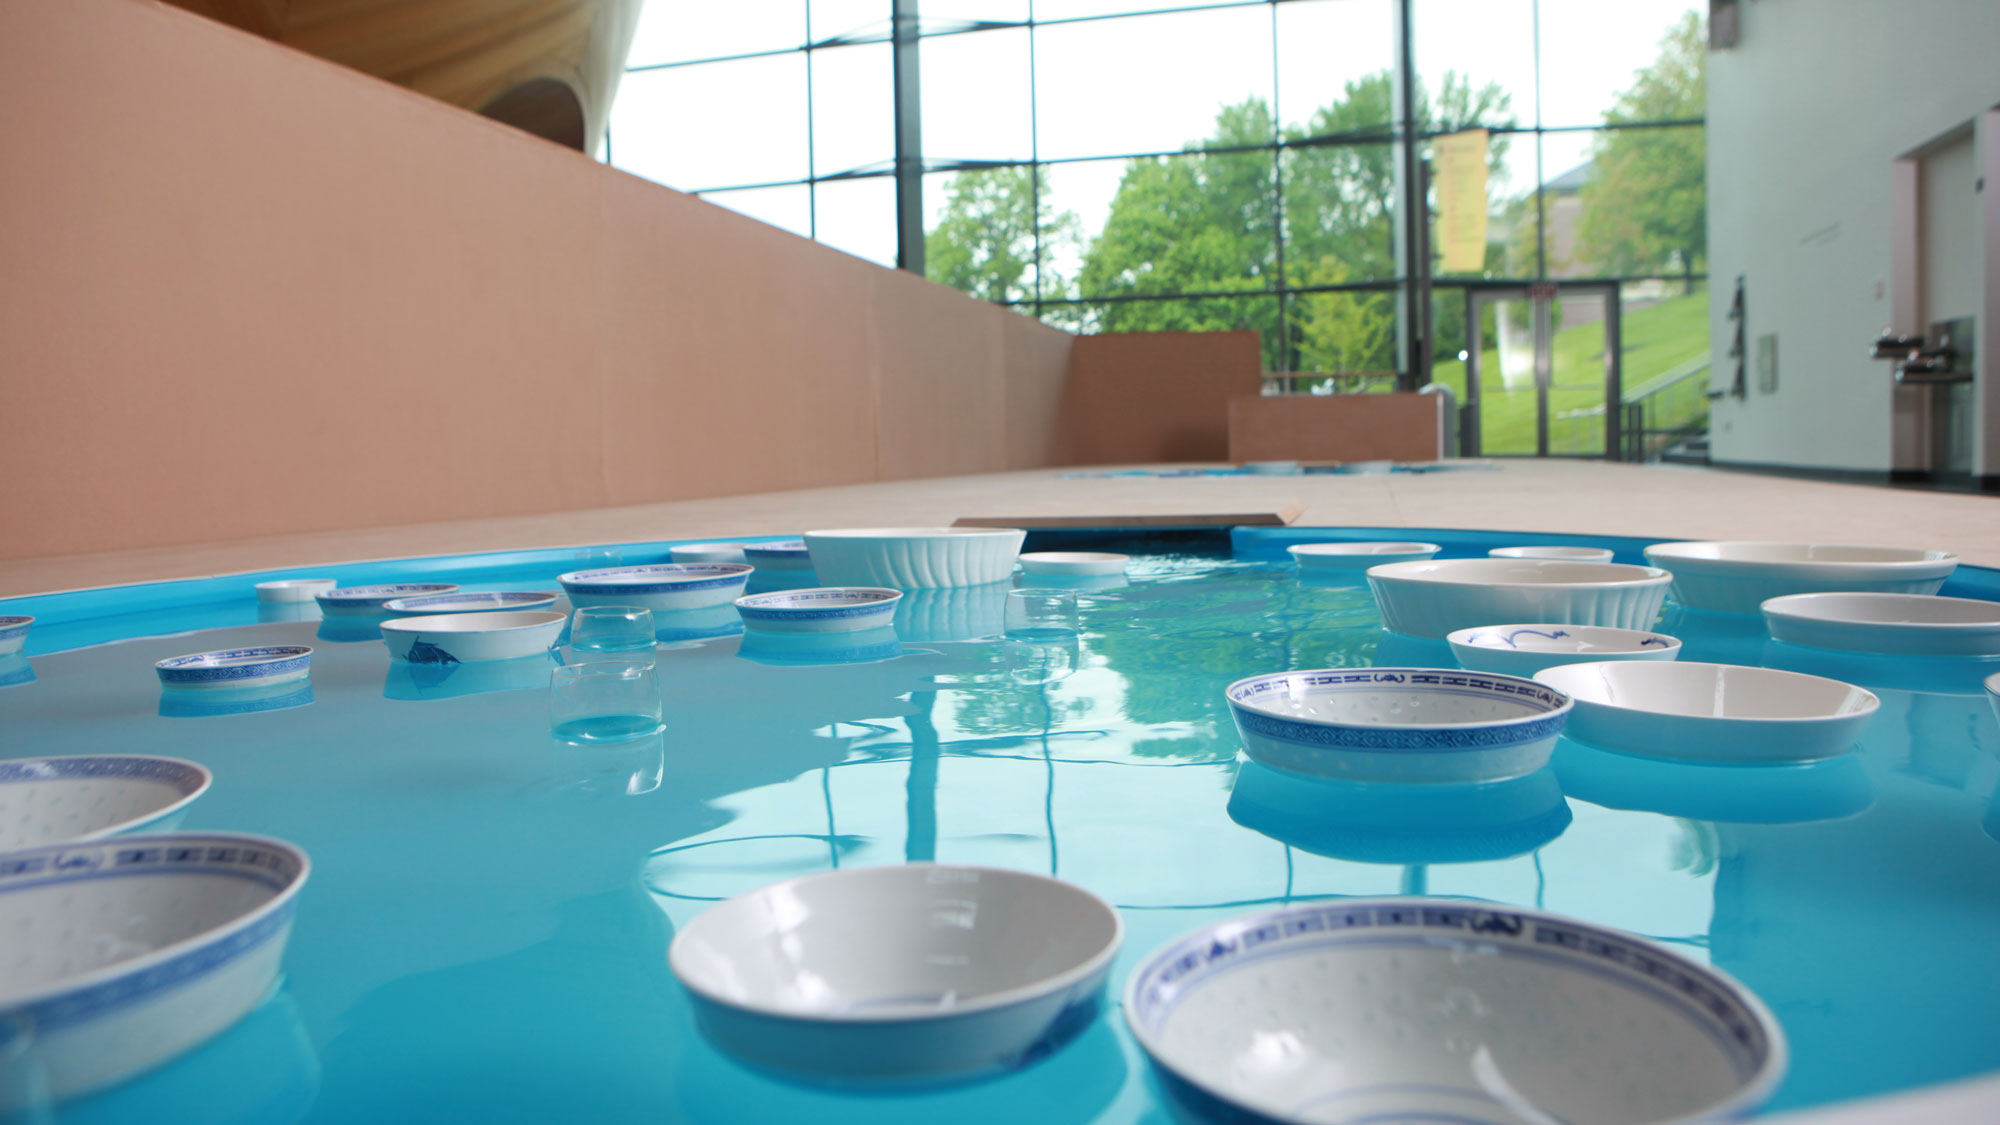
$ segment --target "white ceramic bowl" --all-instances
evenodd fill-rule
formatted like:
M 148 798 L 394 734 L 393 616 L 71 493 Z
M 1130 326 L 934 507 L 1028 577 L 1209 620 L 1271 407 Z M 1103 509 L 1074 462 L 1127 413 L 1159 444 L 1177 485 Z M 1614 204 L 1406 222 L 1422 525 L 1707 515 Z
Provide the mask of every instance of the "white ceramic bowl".
M 711 542 L 677 545 L 669 548 L 670 561 L 677 563 L 745 563 L 744 544 L 740 542 Z
M 1524 621 L 1645 629 L 1651 626 L 1663 605 L 1671 578 L 1667 572 L 1653 567 L 1544 560 L 1478 558 L 1397 563 L 1371 567 L 1366 575 L 1386 629 L 1411 636 L 1442 638 L 1464 628 Z
M 393 599 L 383 604 L 384 611 L 392 614 L 423 615 L 535 610 L 553 605 L 558 595 L 541 591 L 506 591 L 487 593 L 455 593 Z
M 311 646 L 279 645 L 222 650 L 179 656 L 159 661 L 154 667 L 162 686 L 174 690 L 231 690 L 253 688 L 261 689 L 307 678 L 310 672 Z
M 1439 545 L 1419 542 L 1334 542 L 1290 545 L 1286 550 L 1301 568 L 1317 570 L 1361 571 L 1376 565 L 1432 559 L 1441 549 Z
M 1813 647 L 1860 652 L 1939 656 L 1983 656 L 2000 654 L 2000 602 L 1917 594 L 1840 592 L 1785 595 L 1767 600 L 1760 605 L 1770 634 L 1776 640 Z
M 1177 1094 L 1218 1118 L 1295 1122 L 1458 1122 L 1485 1125 L 1640 1125 L 1723 1121 L 1747 1116 L 1771 1096 L 1787 1068 L 1788 1051 L 1782 1030 L 1765 1005 L 1733 978 L 1669 949 L 1615 930 L 1541 912 L 1458 900 L 1402 898 L 1301 904 L 1236 918 L 1189 933 L 1149 954 L 1128 979 L 1124 1009 L 1129 1028 Z
M 1571 708 L 1568 697 L 1523 678 L 1442 669 L 1381 667 L 1281 672 L 1252 677 L 1232 683 L 1224 693 L 1249 759 L 1291 773 L 1356 780 L 1444 783 L 1500 780 L 1528 774 L 1544 766 Z
M 1679 639 L 1650 631 L 1591 626 L 1547 624 L 1505 624 L 1453 631 L 1446 638 L 1458 662 L 1467 669 L 1528 677 L 1545 668 L 1574 663 L 1621 660 L 1675 660 L 1682 651 Z
M 261 582 L 254 585 L 258 602 L 268 604 L 283 604 L 311 602 L 319 594 L 337 589 L 337 581 L 330 579 L 288 579 Z
M 1489 557 L 1504 558 L 1537 559 L 1611 563 L 1615 553 L 1609 549 L 1589 547 L 1556 545 L 1540 546 L 1518 546 L 1495 548 L 1488 551 Z
M 1123 924 L 1116 909 L 1087 891 L 1056 879 L 1015 870 L 924 864 L 844 869 L 787 880 L 727 900 L 698 915 L 675 936 L 670 949 L 670 967 L 692 996 L 699 1026 L 718 1047 L 755 1067 L 827 1083 L 934 1081 L 1017 1067 L 1042 1056 L 1095 1017 L 1107 973 L 1123 939 Z
M 320 592 L 314 595 L 324 616 L 378 616 L 387 613 L 384 607 L 388 601 L 401 598 L 454 593 L 461 587 L 451 583 L 405 583 L 341 588 Z
M 831 529 L 807 532 L 804 536 L 817 577 L 827 585 L 881 586 L 903 588 L 979 586 L 1009 579 L 1026 532 L 1015 528 L 918 528 Z
M 132 832 L 171 830 L 189 805 L 209 787 L 213 777 L 205 767 L 178 758 L 134 755 L 90 755 L 0 760 L 0 852 Z
M 1019 555 L 1019 563 L 1024 573 L 1041 576 L 1076 577 L 1122 576 L 1129 561 L 1129 555 L 1106 552 L 1068 552 L 1052 551 L 1026 553 Z
M 544 610 L 450 614 L 392 619 L 381 625 L 381 635 L 395 659 L 418 664 L 447 664 L 510 660 L 546 653 L 556 642 L 568 617 L 563 613 Z
M 1695 662 L 1611 662 L 1564 665 L 1539 672 L 1533 679 L 1570 695 L 1576 704 L 1567 733 L 1573 739 L 1616 750 L 1652 756 L 1709 761 L 1756 762 L 1811 761 L 1835 756 L 1851 748 L 1880 704 L 1875 694 L 1838 680 L 1766 668 Z
M 310 870 L 305 853 L 283 841 L 239 834 L 181 833 L 119 837 L 10 852 L 0 858 L 0 933 L 7 934 L 7 956 L 0 959 L 0 1013 L 25 1014 L 33 1023 L 51 1095 L 60 1098 L 113 1084 L 183 1053 L 232 1025 L 271 991 L 288 936 L 297 895 Z
M 1815 544 L 1722 541 L 1659 543 L 1644 549 L 1646 560 L 1673 573 L 1674 599 L 1693 609 L 1749 614 L 1758 613 L 1761 602 L 1782 595 L 1819 592 L 1862 592 L 1935 594 L 1957 565 L 1957 555 L 1937 550 Z
M 765 571 L 808 571 L 814 568 L 807 545 L 802 539 L 777 541 L 748 542 L 741 545 L 745 562 Z
M 874 587 L 822 587 L 749 595 L 734 600 L 745 627 L 751 631 L 794 633 L 844 633 L 889 627 L 903 593 L 893 589 Z
M 726 606 L 742 593 L 754 567 L 741 563 L 676 563 L 579 571 L 557 577 L 573 607 L 608 605 L 640 605 L 656 612 Z
M 1994 714 L 1996 721 L 2000 721 L 2000 673 L 1984 679 L 1984 685 L 1990 708 Z
M 0 657 L 19 652 L 25 644 L 31 626 L 36 619 L 32 616 L 22 615 L 0 615 Z

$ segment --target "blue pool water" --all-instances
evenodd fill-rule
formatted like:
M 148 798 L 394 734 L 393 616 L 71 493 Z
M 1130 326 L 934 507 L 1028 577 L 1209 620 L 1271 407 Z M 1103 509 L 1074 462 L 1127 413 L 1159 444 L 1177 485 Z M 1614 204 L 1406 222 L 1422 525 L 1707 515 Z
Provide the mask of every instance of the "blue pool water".
M 1686 641 L 1685 656 L 1830 674 L 1876 690 L 1884 704 L 1855 753 L 1825 763 L 1760 769 L 1635 760 L 1563 741 L 1549 771 L 1482 790 L 1312 786 L 1238 761 L 1222 687 L 1243 675 L 1291 668 L 1452 662 L 1444 644 L 1384 634 L 1366 588 L 1303 584 L 1282 549 L 1297 538 L 1381 538 L 1367 529 L 1291 530 L 1141 542 L 1129 582 L 1076 588 L 1083 633 L 1074 646 L 1006 638 L 1003 589 L 913 592 L 895 624 L 830 651 L 791 639 L 740 636 L 725 618 L 672 622 L 658 658 L 668 725 L 660 736 L 596 748 L 550 738 L 546 659 L 442 669 L 394 663 L 379 639 L 253 602 L 250 583 L 266 576 L 332 576 L 348 584 L 451 576 L 471 590 L 552 588 L 555 573 L 605 562 L 602 552 L 544 552 L 333 567 L 0 602 L 0 611 L 38 614 L 27 658 L 1 668 L 0 757 L 118 751 L 170 754 L 205 763 L 217 777 L 182 827 L 269 833 L 301 844 L 314 859 L 279 991 L 242 1023 L 198 1051 L 125 1086 L 63 1106 L 62 1122 L 552 1120 L 1144 1122 L 1168 1120 L 1160 1089 L 1113 1008 L 1054 1056 L 1007 1077 L 958 1088 L 892 1095 L 825 1092 L 752 1075 L 704 1043 L 664 957 L 671 935 L 715 899 L 828 867 L 934 860 L 1052 871 L 1117 903 L 1129 929 L 1113 995 L 1141 956 L 1184 931 L 1268 904 L 1330 896 L 1429 893 L 1540 907 L 1644 934 L 1733 973 L 1767 1001 L 1790 1035 L 1794 1062 L 1774 1108 L 1817 1104 L 2000 1069 L 1992 1016 L 2000 997 L 2000 730 L 1979 689 L 1990 663 L 1852 657 L 1772 644 L 1759 621 L 1669 610 L 1660 627 Z M 163 697 L 151 664 L 180 653 L 279 642 L 316 645 L 310 683 L 222 701 Z M 1630 562 L 1646 541 L 1397 530 L 1464 556 L 1534 540 L 1611 546 Z M 2000 600 L 2000 573 L 1964 568 L 1944 593 Z M 623 547 L 625 563 L 660 561 L 664 544 Z

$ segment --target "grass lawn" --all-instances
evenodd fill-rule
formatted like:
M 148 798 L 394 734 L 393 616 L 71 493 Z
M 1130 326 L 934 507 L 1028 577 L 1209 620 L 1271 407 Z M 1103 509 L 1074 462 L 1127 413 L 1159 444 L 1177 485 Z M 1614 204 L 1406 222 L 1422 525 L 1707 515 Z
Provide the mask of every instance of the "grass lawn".
M 1602 322 L 1558 329 L 1553 338 L 1550 400 L 1550 452 L 1603 453 L 1603 426 L 1601 413 L 1564 419 L 1564 413 L 1602 406 L 1604 339 Z M 1647 307 L 1626 310 L 1621 317 L 1623 386 L 1628 389 L 1709 352 L 1706 291 L 1698 290 L 1693 294 L 1672 297 Z M 1535 453 L 1536 409 L 1533 386 L 1509 392 L 1502 381 L 1497 348 L 1486 348 L 1480 358 L 1482 451 L 1488 454 Z M 1434 364 L 1433 379 L 1452 387 L 1462 405 L 1465 401 L 1466 363 L 1456 360 Z

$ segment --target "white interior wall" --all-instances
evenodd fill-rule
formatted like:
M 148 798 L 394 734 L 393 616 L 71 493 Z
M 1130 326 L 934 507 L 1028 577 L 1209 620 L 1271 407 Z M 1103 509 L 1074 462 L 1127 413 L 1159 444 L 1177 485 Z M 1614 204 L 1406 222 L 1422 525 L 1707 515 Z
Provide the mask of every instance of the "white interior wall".
M 1719 383 L 1726 384 L 1732 326 L 1726 317 L 1739 274 L 1746 285 L 1747 394 L 1715 399 L 1711 430 L 1712 457 L 1719 462 L 1872 470 L 1893 468 L 1890 364 L 1866 356 L 1873 336 L 1892 322 L 1892 161 L 1976 119 L 2000 100 L 2000 2 L 1978 0 L 1743 0 L 1739 46 L 1709 54 L 1707 167 L 1712 329 Z M 1779 335 L 1779 378 L 1774 392 L 1759 391 L 1754 366 L 1756 339 L 1767 332 Z M 1988 285 L 1988 309 L 2000 296 Z

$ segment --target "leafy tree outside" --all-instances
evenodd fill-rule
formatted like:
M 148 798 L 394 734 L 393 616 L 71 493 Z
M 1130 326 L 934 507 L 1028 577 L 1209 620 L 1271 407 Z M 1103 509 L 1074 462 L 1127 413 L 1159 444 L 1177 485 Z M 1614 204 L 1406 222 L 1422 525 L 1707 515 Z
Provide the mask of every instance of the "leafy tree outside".
M 1694 276 L 1706 263 L 1705 130 L 1690 128 L 1608 129 L 1592 149 L 1593 178 L 1582 190 L 1583 213 L 1579 226 L 1578 257 L 1596 264 L 1605 274 L 1647 274 L 1669 270 L 1682 273 L 1686 293 L 1694 290 Z M 1705 113 L 1705 35 L 1700 15 L 1690 12 L 1663 40 L 1661 54 L 1606 115 L 1607 126 L 1651 121 L 1701 119 Z

